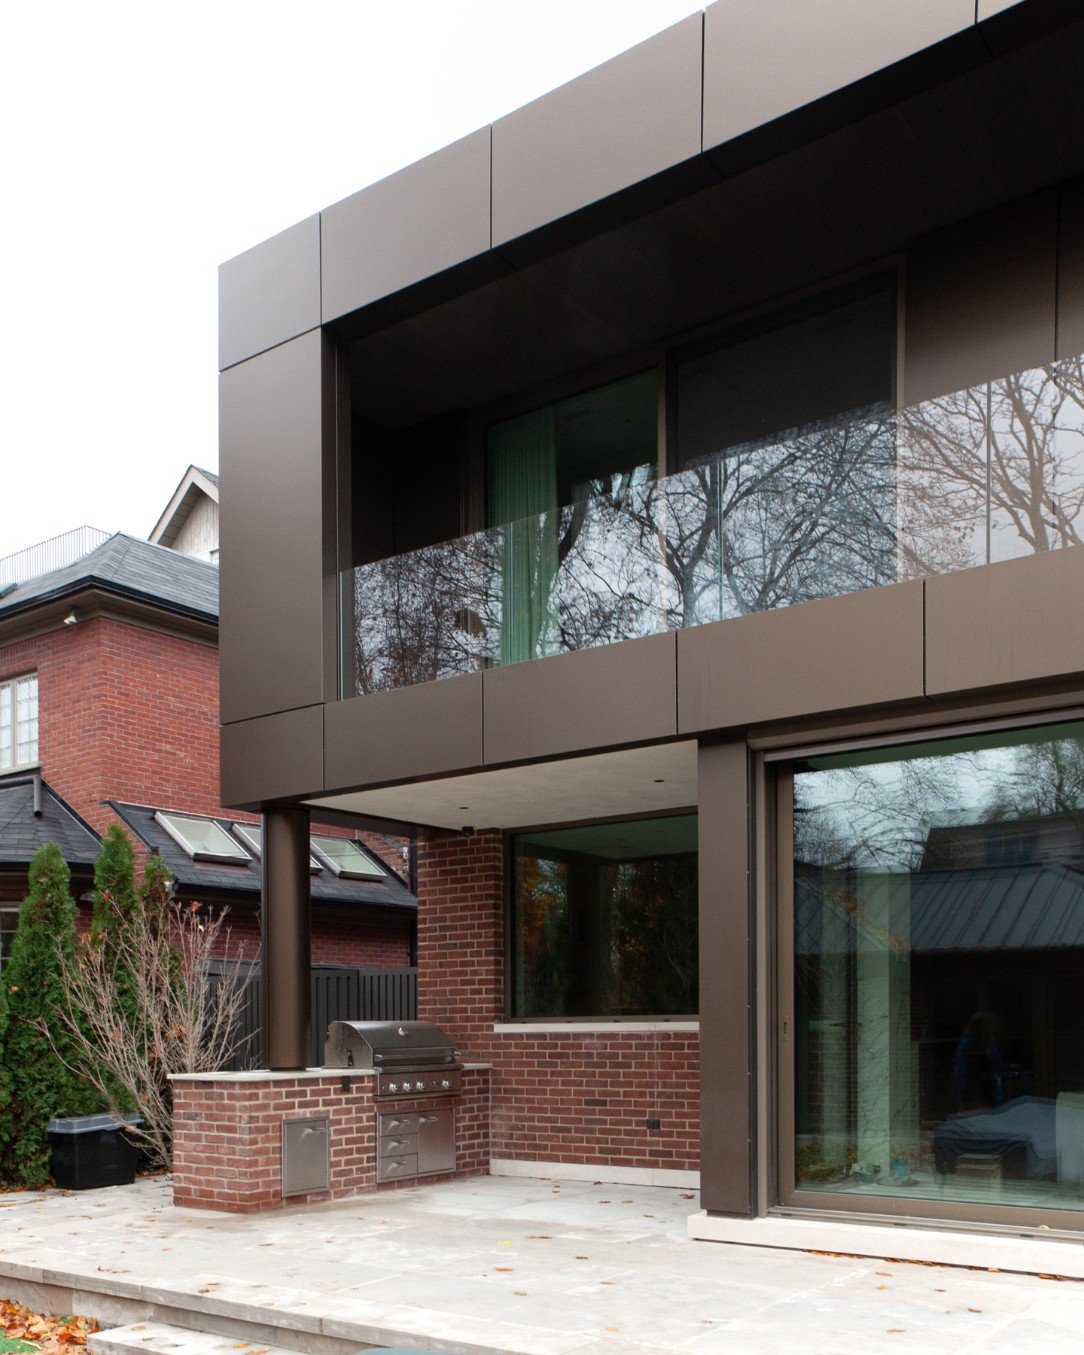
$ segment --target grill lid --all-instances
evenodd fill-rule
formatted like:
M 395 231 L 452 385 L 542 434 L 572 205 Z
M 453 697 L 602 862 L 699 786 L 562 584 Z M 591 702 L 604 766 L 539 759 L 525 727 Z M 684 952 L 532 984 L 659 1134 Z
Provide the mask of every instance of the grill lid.
M 418 1067 L 447 1065 L 455 1061 L 455 1050 L 445 1033 L 433 1023 L 421 1021 L 338 1021 L 329 1024 L 324 1063 L 329 1067 L 351 1067 L 366 1070 L 404 1066 Z

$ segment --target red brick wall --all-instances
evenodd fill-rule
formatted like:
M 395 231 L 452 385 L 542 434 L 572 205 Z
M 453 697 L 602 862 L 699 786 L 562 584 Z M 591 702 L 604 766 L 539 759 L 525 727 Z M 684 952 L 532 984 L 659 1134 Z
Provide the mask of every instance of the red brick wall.
M 419 845 L 419 1016 L 444 1026 L 465 1057 L 493 1062 L 493 1157 L 689 1171 L 699 1167 L 698 1035 L 690 1030 L 580 1034 L 572 1024 L 558 1033 L 493 1031 L 504 1015 L 504 876 L 502 835 L 493 833 L 432 839 Z M 647 1120 L 659 1120 L 659 1130 L 648 1129 Z
M 341 912 L 314 908 L 312 923 L 312 963 L 401 968 L 409 965 L 411 924 L 409 919 L 361 919 L 351 922 Z M 253 912 L 231 912 L 227 921 L 231 935 L 231 949 L 237 958 L 258 959 L 260 942 L 259 921 Z
M 173 1194 L 174 1204 L 242 1213 L 352 1196 L 376 1189 L 376 1126 L 372 1078 L 354 1075 L 344 1092 L 341 1072 L 313 1076 L 271 1075 L 223 1075 L 210 1078 L 182 1078 L 173 1083 L 174 1103 Z M 327 1116 L 329 1121 L 329 1191 L 282 1198 L 281 1134 L 283 1121 Z M 456 1098 L 457 1176 L 485 1173 L 489 1162 L 489 1069 L 466 1070 L 462 1095 Z M 432 1109 L 439 1102 L 425 1100 L 396 1103 L 404 1111 Z M 389 1188 L 417 1183 L 413 1180 L 388 1183 Z
M 224 810 L 219 802 L 218 648 L 124 621 L 93 618 L 0 648 L 0 679 L 25 671 L 37 671 L 39 687 L 39 756 L 45 780 L 101 833 L 115 817 L 101 802 L 106 799 L 250 820 L 256 817 Z M 315 910 L 313 924 L 313 961 L 398 968 L 409 963 L 410 921 L 346 921 L 340 913 Z M 253 956 L 258 948 L 255 917 L 235 912 L 229 921 L 243 954 Z M 372 833 L 363 838 L 402 877 L 407 864 L 397 844 Z M 320 830 L 341 836 L 349 830 L 329 828 Z M 137 857 L 146 855 L 137 841 Z
M 218 813 L 218 655 L 214 647 L 114 619 L 94 618 L 0 649 L 0 675 L 36 669 L 39 683 L 39 754 L 45 779 L 95 828 L 103 832 L 113 816 L 100 804 L 105 797 L 202 813 Z

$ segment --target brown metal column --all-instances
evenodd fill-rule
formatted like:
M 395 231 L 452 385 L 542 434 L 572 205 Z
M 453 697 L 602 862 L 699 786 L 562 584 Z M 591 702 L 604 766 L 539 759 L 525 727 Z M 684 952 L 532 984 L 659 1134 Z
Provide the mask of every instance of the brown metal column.
M 311 1015 L 310 980 L 310 818 L 307 808 L 281 808 L 263 812 L 262 869 L 262 1010 L 265 1056 L 269 1070 L 302 1070 L 308 1065 Z
M 754 1148 L 755 1064 L 752 975 L 753 922 L 749 850 L 750 818 L 748 754 L 745 741 L 700 743 L 698 759 L 699 798 L 700 990 L 701 1139 L 701 1203 L 708 1212 L 748 1217 L 754 1213 L 756 1160 Z

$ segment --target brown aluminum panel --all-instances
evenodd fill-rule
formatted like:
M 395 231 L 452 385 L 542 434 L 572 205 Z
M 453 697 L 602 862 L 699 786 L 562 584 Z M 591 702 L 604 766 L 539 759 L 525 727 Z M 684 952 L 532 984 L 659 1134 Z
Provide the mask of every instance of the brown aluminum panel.
M 323 706 L 318 705 L 225 725 L 221 729 L 221 799 L 224 806 L 235 808 L 257 806 L 264 802 L 316 793 L 323 787 Z
M 482 674 L 473 673 L 385 692 L 380 692 L 327 705 L 325 724 L 325 789 L 329 792 L 479 767 L 482 762 Z
M 805 0 L 720 0 L 706 9 L 704 44 L 704 148 L 714 147 L 832 93 L 972 26 L 975 0 L 832 0 L 831 4 L 812 4 Z
M 325 323 L 488 251 L 490 244 L 490 129 L 484 128 L 339 202 L 322 213 L 322 288 L 323 312 Z
M 333 427 L 329 430 L 331 355 L 318 329 L 226 370 L 220 378 L 221 509 L 220 700 L 223 723 L 320 703 L 325 697 L 325 638 L 332 653 L 336 636 L 323 633 L 328 544 L 334 545 L 334 532 L 325 531 L 325 483 L 330 484 L 334 445 Z M 328 584 L 334 586 L 334 559 Z
M 1074 357 L 1084 352 L 1084 180 L 1077 180 L 1062 188 L 1059 194 L 1057 332 L 1057 357 L 1062 358 Z
M 493 243 L 495 247 L 699 155 L 701 106 L 702 20 L 698 13 L 496 122 L 493 127 Z
M 289 807 L 263 813 L 263 855 L 261 914 L 263 982 L 261 996 L 261 1012 L 267 1067 L 273 1070 L 303 1069 L 307 1066 L 311 1020 L 311 926 L 310 821 L 308 809 Z
M 701 1206 L 709 1211 L 744 1216 L 753 1214 L 755 1168 L 753 1118 L 755 1068 L 751 971 L 753 937 L 749 852 L 749 778 L 745 742 L 700 745 L 698 763 L 699 791 L 699 946 L 701 1121 Z
M 924 239 L 909 252 L 906 271 L 904 400 L 910 405 L 1048 362 L 1054 358 L 1057 261 L 1057 195 L 1054 191 L 1037 194 Z
M 320 325 L 320 218 L 314 215 L 219 266 L 219 365 L 222 370 Z
M 1073 547 L 927 579 L 926 618 L 926 682 L 928 696 L 939 696 L 1014 683 L 1075 677 L 1084 671 L 1084 548 Z
M 488 671 L 484 675 L 484 757 L 488 765 L 666 738 L 676 735 L 676 642 L 674 634 L 662 634 Z
M 691 628 L 678 633 L 678 728 L 681 735 L 908 699 L 922 696 L 922 582 L 916 581 L 869 590 Z

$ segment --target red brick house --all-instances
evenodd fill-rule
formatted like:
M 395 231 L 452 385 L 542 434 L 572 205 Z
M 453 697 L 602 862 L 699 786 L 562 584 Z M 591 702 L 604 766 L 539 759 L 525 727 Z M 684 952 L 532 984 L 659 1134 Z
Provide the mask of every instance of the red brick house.
M 75 897 L 86 897 L 101 833 L 118 818 L 132 835 L 140 857 L 156 851 L 167 861 L 180 896 L 231 908 L 230 929 L 246 955 L 256 959 L 259 947 L 260 841 L 253 817 L 222 810 L 218 782 L 218 570 L 204 529 L 199 538 L 202 558 L 127 536 L 80 529 L 0 563 L 0 691 L 0 933 L 6 946 L 26 890 L 27 865 L 38 845 L 56 840 L 72 868 Z M 314 964 L 407 967 L 413 959 L 416 901 L 408 885 L 412 859 L 397 840 L 366 833 L 363 845 L 342 824 L 314 825 L 312 879 L 320 917 L 311 945 Z M 208 518 L 206 508 L 180 492 L 196 470 L 191 467 L 170 507 L 183 503 L 189 523 Z M 200 482 L 214 486 L 215 477 L 197 471 Z M 168 509 L 155 531 L 170 529 Z

